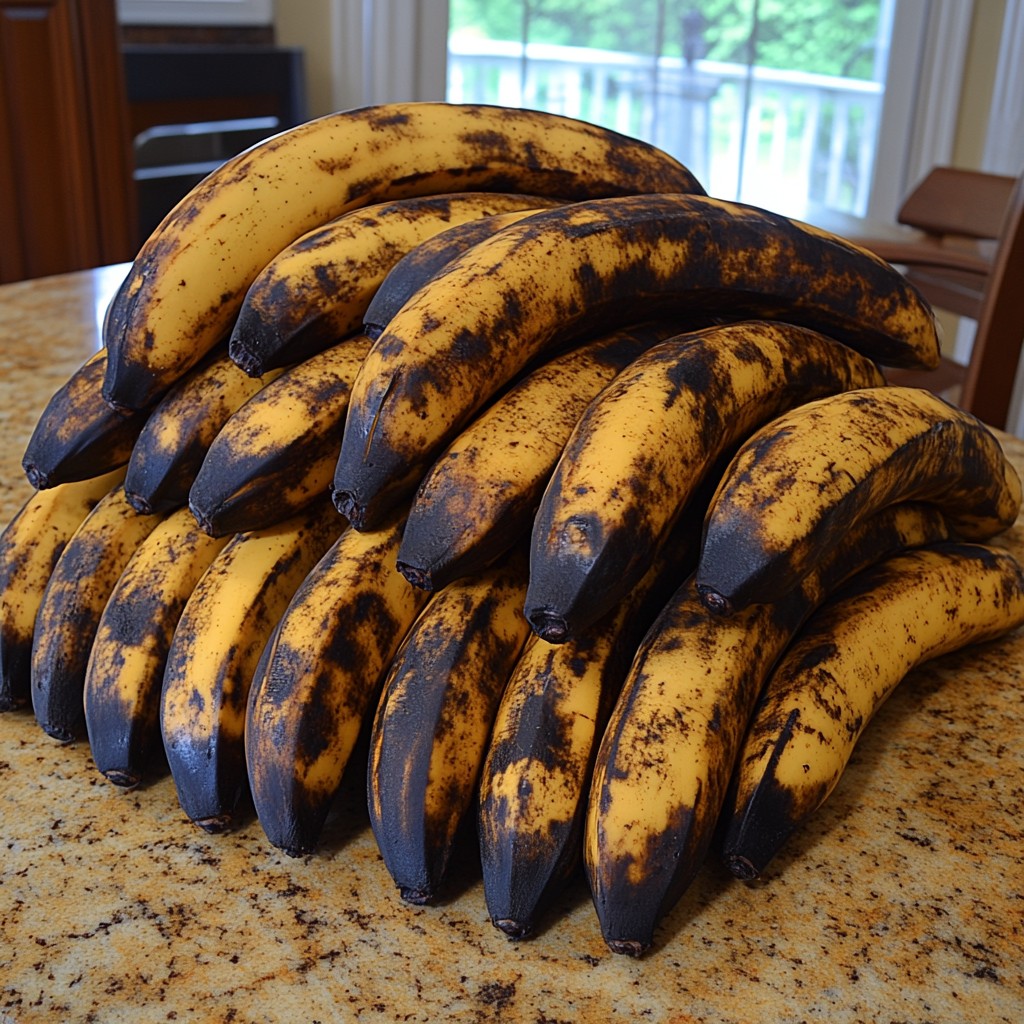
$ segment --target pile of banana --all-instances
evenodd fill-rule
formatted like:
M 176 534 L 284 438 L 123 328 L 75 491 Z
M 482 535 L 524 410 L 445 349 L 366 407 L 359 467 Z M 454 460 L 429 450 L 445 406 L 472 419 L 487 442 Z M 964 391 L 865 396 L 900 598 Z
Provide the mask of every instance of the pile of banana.
M 103 349 L 69 379 L 44 408 L 23 459 L 34 492 L 0 537 L 0 708 L 26 707 L 57 741 L 86 738 L 97 770 L 121 788 L 169 768 L 184 815 L 213 834 L 235 826 L 254 810 L 268 842 L 295 857 L 314 852 L 355 751 L 368 750 L 366 806 L 385 866 L 405 901 L 426 904 L 443 892 L 451 852 L 476 829 L 488 916 L 508 936 L 528 936 L 575 873 L 586 873 L 603 937 L 613 951 L 640 956 L 712 850 L 739 879 L 753 879 L 831 793 L 872 714 L 917 663 L 1024 624 L 1024 570 L 993 539 L 1016 522 L 1022 486 L 995 437 L 978 420 L 924 391 L 887 385 L 881 366 L 937 366 L 939 343 L 931 310 L 893 267 L 842 239 L 754 207 L 712 199 L 681 164 L 651 146 L 575 120 L 503 107 L 418 103 L 367 107 L 308 122 L 235 157 L 194 189 L 146 241 L 106 314 Z

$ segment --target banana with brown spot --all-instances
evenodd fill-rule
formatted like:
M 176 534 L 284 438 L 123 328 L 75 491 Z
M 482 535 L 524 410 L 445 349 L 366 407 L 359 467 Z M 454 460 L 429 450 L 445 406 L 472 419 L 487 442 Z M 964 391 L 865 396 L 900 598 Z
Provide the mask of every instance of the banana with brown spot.
M 584 863 L 603 937 L 614 952 L 640 957 L 653 943 L 656 928 L 684 894 L 707 855 L 726 798 L 728 783 L 759 691 L 771 667 L 806 617 L 846 578 L 884 555 L 946 538 L 949 530 L 939 510 L 921 504 L 889 507 L 851 531 L 823 563 L 794 589 L 768 604 L 752 605 L 728 618 L 707 611 L 689 578 L 666 604 L 639 647 L 600 744 L 589 795 L 584 838 Z
M 410 585 L 393 567 L 405 516 L 396 514 L 378 530 L 361 533 L 348 528 L 304 579 L 279 622 L 251 686 L 246 716 L 245 745 L 247 771 L 256 812 L 268 842 L 294 857 L 315 851 L 356 741 L 374 713 L 384 675 L 428 595 Z
M 164 517 L 135 550 L 112 591 L 101 616 L 87 666 L 83 696 L 87 734 L 95 766 L 112 783 L 123 788 L 132 788 L 157 766 L 160 749 L 159 709 L 162 677 L 173 634 L 188 599 L 203 573 L 227 542 L 227 538 L 212 538 L 200 530 L 186 507 Z
M 92 510 L 67 543 L 49 578 L 36 616 L 31 663 L 31 697 L 36 720 L 47 734 L 65 743 L 86 736 L 83 697 L 88 662 L 104 608 L 131 556 L 161 521 L 162 516 L 139 514 L 128 501 L 122 485 L 114 488 Z
M 636 325 L 587 342 L 539 366 L 462 431 L 428 471 L 414 496 L 398 556 L 398 568 L 413 584 L 433 591 L 463 575 L 479 571 L 528 533 L 539 498 L 573 428 L 590 401 L 625 367 L 646 349 L 676 332 L 667 322 Z
M 266 385 L 280 375 L 281 370 L 268 371 L 262 378 L 251 378 L 240 370 L 228 356 L 226 344 L 222 342 L 173 387 L 154 407 L 137 438 L 128 463 L 124 488 L 133 507 L 144 513 L 167 513 L 187 504 L 189 491 L 210 446 L 229 417 Z
M 370 739 L 367 786 L 371 826 L 386 866 L 404 901 L 416 904 L 430 903 L 440 895 L 458 831 L 471 809 L 497 706 L 530 630 L 522 611 L 528 569 L 526 548 L 521 544 L 493 567 L 449 584 L 431 599 L 408 634 L 389 671 L 376 712 Z
M 22 466 L 31 485 L 39 490 L 63 483 L 84 480 L 102 475 L 127 464 L 138 434 L 147 420 L 146 410 L 124 415 L 116 411 L 102 398 L 102 384 L 107 362 L 107 349 L 101 349 L 81 365 L 50 398 L 35 426 L 22 459 Z
M 541 499 L 533 524 L 530 583 L 525 609 L 535 631 L 550 642 L 563 642 L 602 616 L 639 580 L 696 488 L 720 458 L 760 426 L 791 407 L 835 392 L 885 384 L 882 373 L 870 359 L 817 332 L 781 322 L 745 321 L 674 337 L 643 353 L 594 399 L 574 428 Z
M 61 484 L 32 493 L 0 534 L 0 712 L 12 710 L 31 702 L 31 662 L 36 618 L 46 586 L 67 543 L 99 501 L 124 480 L 124 466 L 94 478 Z
M 273 527 L 236 534 L 211 563 L 188 599 L 174 633 L 164 670 L 160 701 L 161 736 L 180 805 L 190 820 L 210 833 L 231 828 L 248 789 L 244 749 L 244 725 L 249 689 L 261 654 L 295 591 L 347 525 L 325 495 L 306 511 Z
M 750 603 L 769 601 L 795 584 L 852 526 L 885 505 L 896 501 L 925 500 L 939 504 L 962 539 L 983 541 L 1012 526 L 1021 507 L 1021 481 L 996 437 L 978 419 L 923 389 L 891 386 L 864 389 L 819 399 L 787 412 L 758 430 L 741 446 L 725 473 L 709 510 L 696 583 L 709 607 L 724 612 L 735 611 Z
M 506 193 L 468 192 L 396 200 L 354 210 L 299 237 L 279 253 L 262 269 L 247 290 L 229 339 L 230 356 L 245 372 L 258 377 L 270 369 L 302 361 L 359 329 L 371 299 L 396 263 L 420 244 L 450 226 L 474 221 L 513 209 L 521 217 L 532 210 L 556 205 L 556 200 Z
M 994 639 L 1024 624 L 1024 571 L 1009 551 L 983 545 L 947 543 L 894 556 L 856 576 L 808 621 L 769 678 L 752 719 L 737 765 L 734 791 L 726 811 L 723 856 L 733 873 L 746 880 L 759 877 L 794 833 L 824 804 L 841 779 L 858 741 L 879 708 L 913 669 L 925 662 L 972 644 Z
M 103 336 L 110 353 L 103 394 L 115 406 L 135 409 L 151 404 L 228 332 L 247 290 L 262 268 L 298 236 L 352 209 L 399 198 L 462 191 L 518 192 L 573 200 L 599 195 L 704 190 L 685 166 L 654 146 L 584 122 L 544 112 L 497 106 L 435 102 L 405 102 L 358 108 L 317 118 L 268 139 L 224 163 L 190 191 L 145 241 L 110 307 Z
M 215 536 L 267 527 L 296 515 L 320 496 L 329 492 L 353 381 L 370 345 L 361 334 L 345 339 L 286 371 L 262 388 L 226 420 L 208 450 L 189 491 L 189 505 L 203 529 Z
M 532 360 L 588 330 L 609 330 L 637 320 L 677 315 L 784 320 L 821 331 L 873 359 L 892 365 L 936 366 L 940 351 L 933 314 L 913 287 L 891 265 L 841 239 L 756 208 L 695 195 L 661 194 L 584 201 L 537 213 L 503 229 L 450 263 L 404 306 L 373 346 L 356 381 L 335 479 L 337 505 L 356 527 L 368 526 L 394 502 L 414 490 L 430 462 L 484 404 Z

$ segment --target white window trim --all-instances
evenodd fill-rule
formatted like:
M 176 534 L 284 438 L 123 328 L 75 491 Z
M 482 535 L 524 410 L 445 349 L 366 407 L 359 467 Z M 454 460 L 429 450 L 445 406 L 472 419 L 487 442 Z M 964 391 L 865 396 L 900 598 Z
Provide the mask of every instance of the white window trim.
M 211 25 L 236 26 L 243 25 L 263 26 L 272 25 L 274 18 L 274 0 L 117 0 L 117 11 L 119 23 L 129 25 Z

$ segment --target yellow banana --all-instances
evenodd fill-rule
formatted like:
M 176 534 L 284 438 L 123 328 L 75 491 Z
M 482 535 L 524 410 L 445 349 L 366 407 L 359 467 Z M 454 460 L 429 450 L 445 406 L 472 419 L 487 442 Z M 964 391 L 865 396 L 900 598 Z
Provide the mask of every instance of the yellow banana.
M 165 516 L 135 550 L 114 587 L 101 616 L 87 666 L 83 697 L 87 734 L 95 766 L 115 786 L 133 788 L 154 765 L 160 750 L 159 710 L 162 675 L 173 634 L 186 602 L 205 570 L 227 542 L 227 538 L 212 538 L 199 529 L 187 507 Z
M 459 828 L 471 809 L 493 719 L 508 679 L 530 631 L 522 611 L 528 568 L 525 546 L 520 545 L 493 567 L 450 584 L 433 596 L 409 631 L 387 674 L 372 726 L 368 764 L 367 789 L 371 825 L 386 866 L 404 901 L 416 904 L 430 903 L 439 895 Z
M 363 318 L 362 331 L 372 340 L 376 340 L 393 317 L 421 286 L 459 255 L 504 227 L 517 222 L 537 211 L 536 209 L 522 209 L 490 215 L 449 227 L 420 243 L 395 263 L 381 282 L 369 303 Z M 549 207 L 557 204 L 556 200 L 543 201 L 538 198 L 537 208 Z
M 962 540 L 985 540 L 1013 525 L 1021 505 L 1021 482 L 994 435 L 977 419 L 923 389 L 890 386 L 849 392 L 813 401 L 782 415 L 758 430 L 742 445 L 723 476 L 708 513 L 696 584 L 710 608 L 725 612 L 770 599 L 796 583 L 857 521 L 894 501 L 927 500 L 940 504 Z
M 745 729 L 763 680 L 801 623 L 843 579 L 888 553 L 946 538 L 947 527 L 939 510 L 921 504 L 888 507 L 850 531 L 824 562 L 795 588 L 769 604 L 751 605 L 731 617 L 713 614 L 701 603 L 691 576 L 667 603 L 640 644 L 598 750 L 588 803 L 584 837 L 584 864 L 604 938 L 613 951 L 638 957 L 652 945 L 656 926 L 682 896 L 702 864 L 710 846 Z
M 268 384 L 228 418 L 209 447 L 189 492 L 189 506 L 204 530 L 215 535 L 265 528 L 295 515 L 320 495 L 328 493 L 340 445 L 340 437 L 353 380 L 370 344 L 367 339 L 357 334 L 295 366 Z
M 896 687 L 917 665 L 965 646 L 995 638 L 1024 624 L 1024 570 L 1009 551 L 978 544 L 947 543 L 894 556 L 856 576 L 808 621 L 769 678 L 752 719 L 738 761 L 734 794 L 725 812 L 723 855 L 734 874 L 744 879 L 758 878 L 790 837 L 825 802 L 838 783 L 865 727 Z
M 305 359 L 361 328 L 364 312 L 391 268 L 414 247 L 450 225 L 466 223 L 511 209 L 524 212 L 554 205 L 556 201 L 510 193 L 466 192 L 399 199 L 354 210 L 302 235 L 269 261 L 249 286 L 230 335 L 229 349 L 232 359 L 249 374 L 258 376 L 270 369 Z
M 716 462 L 761 425 L 795 405 L 839 391 L 885 384 L 882 373 L 871 360 L 817 332 L 784 323 L 746 321 L 684 334 L 661 343 L 637 358 L 592 402 L 575 427 L 547 485 L 533 523 L 530 584 L 525 608 L 535 632 L 552 642 L 562 642 L 602 616 L 637 582 L 690 496 Z
M 249 689 L 261 654 L 288 603 L 309 572 L 347 525 L 325 495 L 306 511 L 276 526 L 235 535 L 213 560 L 188 599 L 174 633 L 164 670 L 160 702 L 160 724 L 163 744 L 181 807 L 192 821 L 209 832 L 222 832 L 233 825 L 237 808 L 248 790 L 244 750 L 244 722 Z
M 218 345 L 207 357 L 172 388 L 152 410 L 136 441 L 128 463 L 124 488 L 133 507 L 144 513 L 167 513 L 187 504 L 189 491 L 208 449 L 228 418 L 263 387 L 281 374 L 281 370 L 271 370 L 260 378 L 251 378 L 239 369 L 229 357 L 225 345 Z
M 45 589 L 55 566 L 68 541 L 97 503 L 125 478 L 123 467 L 93 478 L 62 484 L 32 493 L 0 534 L 0 712 L 27 705 L 31 699 L 31 663 L 35 621 Z
M 543 488 L 573 428 L 589 402 L 622 369 L 647 348 L 675 332 L 667 323 L 648 323 L 617 331 L 582 345 L 539 366 L 461 432 L 427 472 L 414 497 L 398 555 L 398 568 L 413 584 L 433 591 L 462 575 L 478 571 L 527 533 Z
M 404 306 L 373 346 L 355 384 L 335 480 L 335 501 L 357 529 L 368 524 L 416 485 L 431 460 L 481 406 L 528 363 L 555 344 L 598 324 L 604 330 L 671 311 L 741 318 L 782 319 L 822 331 L 871 358 L 893 365 L 936 366 L 940 355 L 934 316 L 916 291 L 890 264 L 840 239 L 763 210 L 701 196 L 661 194 L 590 200 L 543 211 L 503 229 L 450 263 Z
M 285 131 L 229 160 L 192 189 L 147 238 L 112 303 L 103 337 L 111 353 L 103 394 L 115 406 L 140 409 L 162 393 L 228 331 L 250 284 L 271 259 L 300 235 L 352 209 L 393 199 L 458 191 L 503 191 L 577 199 L 590 196 L 673 191 L 704 192 L 686 168 L 655 147 L 584 122 L 536 111 L 482 105 L 425 102 L 384 104 L 331 114 Z
M 103 400 L 101 391 L 107 360 L 107 349 L 100 349 L 76 370 L 50 398 L 35 426 L 22 459 L 22 465 L 30 484 L 38 489 L 100 476 L 127 463 L 137 436 L 146 421 L 146 411 L 129 414 L 118 413 Z
M 31 697 L 36 720 L 47 734 L 64 742 L 86 736 L 83 696 L 88 661 L 103 610 L 133 552 L 161 521 L 161 515 L 141 515 L 129 504 L 122 485 L 117 486 L 97 504 L 68 541 L 49 578 L 36 616 L 31 665 Z
M 394 562 L 404 518 L 396 515 L 378 530 L 361 533 L 348 528 L 304 579 L 278 624 L 250 689 L 245 728 L 245 754 L 250 788 L 259 822 L 270 843 L 294 857 L 314 851 L 358 736 L 373 714 L 383 678 L 400 644 L 429 595 L 412 586 L 395 569 Z

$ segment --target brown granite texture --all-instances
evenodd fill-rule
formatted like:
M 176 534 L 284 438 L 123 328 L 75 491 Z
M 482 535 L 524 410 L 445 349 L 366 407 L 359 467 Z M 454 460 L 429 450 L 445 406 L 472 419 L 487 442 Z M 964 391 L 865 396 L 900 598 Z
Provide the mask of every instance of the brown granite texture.
M 640 962 L 614 955 L 604 946 L 583 883 L 571 887 L 544 931 L 530 941 L 509 941 L 489 924 L 471 847 L 461 853 L 461 883 L 443 906 L 411 907 L 399 901 L 374 845 L 357 778 L 331 820 L 322 851 L 293 861 L 268 846 L 254 819 L 227 836 L 207 836 L 185 821 L 168 776 L 130 794 L 118 791 L 95 772 L 86 743 L 61 746 L 41 732 L 28 711 L 0 715 L 0 1023 L 103 1022 L 521 1021 L 536 1024 L 587 1021 L 753 1024 L 757 1022 L 1018 1022 L 1024 1019 L 1024 639 L 1020 632 L 1002 641 L 939 660 L 908 677 L 869 728 L 833 798 L 757 884 L 742 884 L 710 864 L 658 932 L 656 948 Z M 35 419 L 50 394 L 94 348 L 104 297 L 120 278 L 117 269 L 0 287 L 0 418 L 0 517 L 4 523 L 29 493 L 18 463 Z M 1006 438 L 1007 451 L 1024 470 L 1024 442 Z M 1003 541 L 1024 556 L 1020 523 Z

